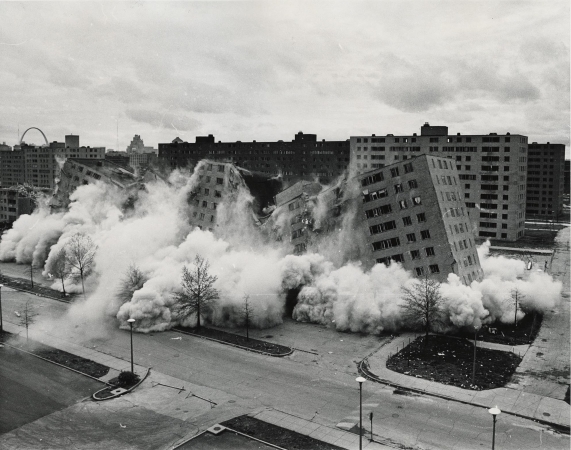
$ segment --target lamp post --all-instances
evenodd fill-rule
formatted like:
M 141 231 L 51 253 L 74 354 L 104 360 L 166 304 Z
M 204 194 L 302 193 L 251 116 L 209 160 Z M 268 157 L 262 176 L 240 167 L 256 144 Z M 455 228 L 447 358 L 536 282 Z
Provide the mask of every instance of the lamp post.
M 131 318 L 126 321 L 130 324 L 130 334 L 131 354 L 131 372 L 134 373 L 133 354 L 133 324 L 135 321 L 136 320 Z
M 3 284 L 0 284 L 0 331 L 3 331 L 2 311 L 1 293 L 1 289 L 3 286 Z
M 359 449 L 362 450 L 362 386 L 366 379 L 362 377 L 357 377 L 356 380 L 359 384 L 359 389 L 360 397 L 359 395 L 360 401 L 360 414 L 359 433 Z
M 493 417 L 493 427 L 492 446 L 492 450 L 496 449 L 495 448 L 495 433 L 496 421 L 497 415 L 501 414 L 501 410 L 496 406 L 494 407 L 489 409 L 488 411 Z
M 472 381 L 472 385 L 475 385 L 475 381 L 476 363 L 476 358 L 477 340 L 477 336 L 479 329 L 479 327 L 474 327 L 475 329 L 474 347 L 473 358 L 473 366 Z

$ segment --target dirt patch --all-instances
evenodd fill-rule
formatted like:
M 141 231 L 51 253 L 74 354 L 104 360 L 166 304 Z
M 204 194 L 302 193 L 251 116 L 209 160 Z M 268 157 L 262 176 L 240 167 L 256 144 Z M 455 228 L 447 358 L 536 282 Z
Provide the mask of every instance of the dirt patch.
M 391 370 L 404 374 L 466 389 L 479 390 L 491 389 L 501 387 L 508 383 L 522 359 L 513 353 L 481 348 L 477 348 L 476 355 L 476 368 L 475 383 L 472 384 L 473 361 L 474 349 L 473 343 L 463 339 L 441 336 L 430 336 L 425 346 L 425 337 L 421 336 L 399 352 L 388 359 L 386 367 Z
M 176 327 L 173 329 L 209 338 L 250 349 L 272 354 L 273 355 L 286 355 L 291 353 L 292 349 L 288 347 L 278 344 L 263 341 L 251 338 L 248 339 L 244 336 L 238 335 L 217 329 L 201 326 L 200 328 Z
M 532 343 L 535 339 L 541 327 L 543 315 L 531 313 L 525 316 L 522 320 L 518 321 L 517 326 L 510 324 L 496 323 L 492 325 L 483 327 L 479 330 L 477 340 L 482 341 L 496 343 L 513 346 L 518 345 L 524 345 Z M 466 330 L 462 330 L 451 335 L 464 338 L 474 340 L 474 333 Z
M 342 450 L 342 448 L 334 445 L 326 443 L 310 437 L 260 420 L 246 415 L 243 415 L 221 423 L 222 425 L 286 449 L 307 450 Z
M 108 373 L 109 369 L 108 367 L 98 363 L 40 343 L 32 340 L 27 341 L 26 339 L 20 337 L 4 331 L 0 335 L 0 342 L 6 342 L 9 340 L 10 345 L 29 352 L 48 360 L 73 369 L 96 378 L 100 378 Z

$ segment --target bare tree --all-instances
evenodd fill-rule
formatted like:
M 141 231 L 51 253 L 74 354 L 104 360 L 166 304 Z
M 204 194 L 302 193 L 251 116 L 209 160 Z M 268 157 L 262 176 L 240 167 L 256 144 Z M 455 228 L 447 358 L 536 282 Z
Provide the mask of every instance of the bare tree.
M 520 305 L 522 300 L 526 298 L 525 297 L 520 291 L 517 287 L 511 290 L 510 300 L 514 303 L 515 308 L 514 311 L 514 323 L 517 328 L 517 313 L 519 309 L 521 309 Z
M 29 275 L 32 289 L 34 286 L 34 281 L 33 277 L 34 273 L 34 270 L 38 268 L 32 263 L 34 262 L 30 262 L 27 266 L 22 272 L 23 273 Z
M 249 300 L 250 296 L 248 294 L 244 294 L 243 299 L 242 311 L 241 312 L 244 323 L 246 330 L 246 337 L 249 341 L 249 329 L 251 325 L 253 317 L 253 309 L 251 304 Z
M 35 318 L 40 314 L 36 310 L 34 305 L 31 302 L 31 300 L 27 300 L 23 309 L 20 316 L 20 324 L 26 328 L 26 340 L 28 343 L 28 330 L 29 326 L 35 323 Z
M 65 286 L 64 282 L 71 274 L 70 268 L 68 264 L 66 252 L 65 248 L 62 248 L 57 254 L 52 264 L 51 271 L 53 276 L 57 279 L 61 280 L 63 297 L 67 296 L 66 295 Z
M 182 291 L 174 295 L 177 302 L 178 316 L 183 319 L 195 313 L 197 318 L 197 328 L 200 328 L 200 321 L 201 313 L 210 309 L 215 300 L 219 299 L 219 293 L 213 286 L 218 277 L 209 274 L 210 265 L 207 260 L 198 255 L 196 255 L 193 268 L 189 271 L 186 266 L 183 266 L 181 283 Z
M 89 275 L 93 265 L 95 253 L 97 248 L 89 236 L 87 236 L 81 233 L 77 233 L 72 236 L 66 245 L 66 260 L 68 265 L 75 271 L 77 276 L 81 279 L 83 295 L 85 300 L 85 294 L 84 281 L 85 277 Z
M 406 321 L 413 326 L 419 326 L 425 330 L 425 344 L 427 343 L 429 332 L 434 329 L 435 325 L 442 323 L 443 319 L 442 314 L 442 298 L 440 294 L 440 283 L 425 276 L 422 280 L 414 280 L 411 288 L 403 287 L 402 289 L 404 304 L 401 306 L 404 310 L 404 316 Z
M 141 289 L 144 284 L 148 279 L 135 263 L 131 263 L 125 273 L 124 277 L 121 279 L 119 288 L 117 294 L 117 296 L 122 303 L 128 302 L 132 299 L 133 295 L 137 290 Z

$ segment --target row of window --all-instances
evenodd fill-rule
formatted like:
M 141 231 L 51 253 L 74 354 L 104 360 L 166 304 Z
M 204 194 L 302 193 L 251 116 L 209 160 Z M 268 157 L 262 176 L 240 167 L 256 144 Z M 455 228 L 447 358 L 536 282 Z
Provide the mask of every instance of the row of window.
M 401 244 L 399 237 L 393 237 L 385 240 L 377 241 L 372 243 L 373 251 L 377 251 L 400 246 Z M 422 240 L 426 240 L 431 238 L 429 230 L 422 230 L 420 234 Z M 407 234 L 407 242 L 416 242 L 416 237 L 415 233 Z M 433 248 L 431 247 L 433 255 Z

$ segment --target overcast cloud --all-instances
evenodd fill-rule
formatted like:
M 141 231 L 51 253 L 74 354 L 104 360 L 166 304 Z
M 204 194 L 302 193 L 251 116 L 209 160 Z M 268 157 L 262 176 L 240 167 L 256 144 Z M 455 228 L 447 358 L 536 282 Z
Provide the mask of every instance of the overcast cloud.
M 352 134 L 411 134 L 427 120 L 435 125 L 448 125 L 451 133 L 523 133 L 532 141 L 569 143 L 569 1 L 485 1 L 265 2 L 90 3 L 0 2 L 0 140 L 14 146 L 19 132 L 33 125 L 42 129 L 50 140 L 62 141 L 66 133 L 81 134 L 81 144 L 116 148 L 117 124 L 119 120 L 119 150 L 124 150 L 134 134 L 140 134 L 148 146 L 170 141 L 177 136 L 192 142 L 195 136 L 213 133 L 219 141 L 290 140 L 298 130 L 318 134 L 318 139 L 346 139 Z M 40 135 L 30 132 L 26 140 L 40 143 Z

